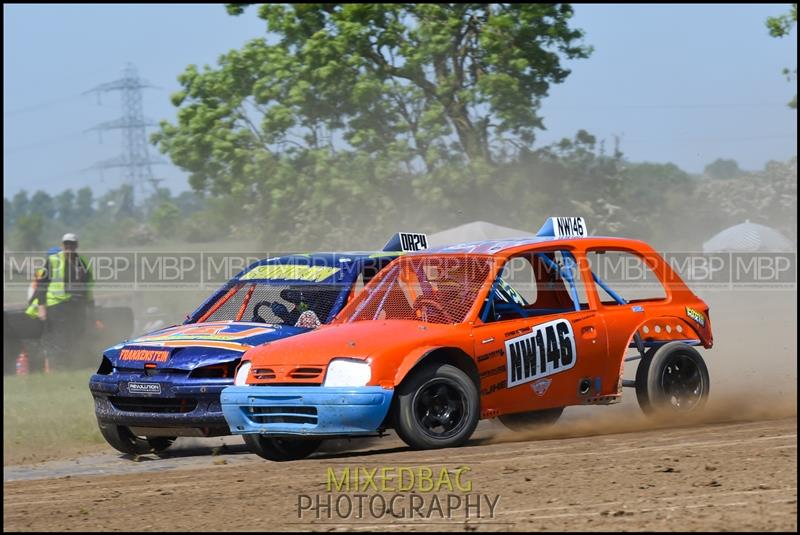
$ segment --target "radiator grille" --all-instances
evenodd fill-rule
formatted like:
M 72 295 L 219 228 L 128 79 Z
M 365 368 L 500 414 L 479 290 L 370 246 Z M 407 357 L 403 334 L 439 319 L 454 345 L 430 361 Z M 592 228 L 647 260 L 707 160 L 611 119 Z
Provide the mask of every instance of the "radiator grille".
M 268 407 L 249 407 L 249 416 L 254 422 L 262 424 L 278 423 L 313 424 L 317 424 L 317 407 L 295 406 L 272 406 Z
M 312 367 L 305 367 L 301 368 L 297 368 L 289 372 L 288 376 L 293 379 L 314 379 L 318 377 L 322 372 L 322 368 Z
M 264 380 L 275 379 L 276 375 L 273 369 L 267 368 L 259 368 L 255 369 L 251 372 L 255 379 L 260 380 Z
M 157 398 L 111 397 L 110 402 L 116 409 L 125 412 L 177 413 L 187 413 L 193 411 L 197 406 L 198 401 L 194 398 Z

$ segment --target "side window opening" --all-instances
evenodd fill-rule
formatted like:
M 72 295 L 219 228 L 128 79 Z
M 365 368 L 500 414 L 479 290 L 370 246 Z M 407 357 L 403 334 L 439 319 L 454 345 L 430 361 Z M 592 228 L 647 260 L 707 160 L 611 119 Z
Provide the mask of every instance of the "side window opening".
M 668 297 L 665 288 L 654 272 L 642 257 L 631 252 L 618 250 L 594 250 L 587 253 L 587 258 L 602 305 L 611 306 L 644 301 L 662 300 Z
M 552 252 L 543 252 L 534 254 L 537 275 L 540 281 L 539 290 L 543 295 L 541 300 L 533 304 L 540 308 L 551 308 L 558 312 L 568 308 L 575 311 L 588 309 L 588 300 L 584 282 L 580 275 L 577 262 L 573 254 L 565 250 L 559 250 Z
M 522 297 L 526 303 L 534 303 L 537 298 L 537 281 L 533 266 L 528 258 L 522 256 L 518 256 L 510 259 L 505 265 L 501 277 L 502 281 Z
M 588 309 L 588 302 L 585 285 L 580 275 L 575 257 L 568 251 L 564 250 L 525 253 L 509 259 L 506 263 L 492 290 L 481 314 L 482 322 L 499 321 L 561 313 L 566 313 Z

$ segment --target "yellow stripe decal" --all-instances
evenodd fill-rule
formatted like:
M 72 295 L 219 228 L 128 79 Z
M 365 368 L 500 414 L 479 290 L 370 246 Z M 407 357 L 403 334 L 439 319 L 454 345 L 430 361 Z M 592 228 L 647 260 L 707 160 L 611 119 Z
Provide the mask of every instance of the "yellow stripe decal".
M 341 269 L 334 267 L 310 266 L 286 265 L 262 265 L 254 268 L 240 278 L 241 280 L 262 279 L 284 279 L 315 282 L 319 282 L 329 278 Z
M 223 349 L 228 349 L 238 351 L 245 351 L 253 346 L 246 344 L 242 344 L 231 342 L 204 341 L 198 340 L 192 341 L 188 340 L 169 340 L 171 341 L 157 342 L 153 342 L 135 343 L 136 346 L 140 346 L 173 347 L 207 347 Z

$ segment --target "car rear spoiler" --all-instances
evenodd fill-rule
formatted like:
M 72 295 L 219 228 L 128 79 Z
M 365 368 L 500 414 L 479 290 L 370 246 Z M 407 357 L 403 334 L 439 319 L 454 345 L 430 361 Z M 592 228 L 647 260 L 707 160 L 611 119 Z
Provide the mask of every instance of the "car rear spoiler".
M 428 240 L 426 234 L 420 233 L 415 233 L 399 232 L 392 236 L 382 249 L 382 251 L 399 251 L 406 252 L 423 250 L 428 248 Z

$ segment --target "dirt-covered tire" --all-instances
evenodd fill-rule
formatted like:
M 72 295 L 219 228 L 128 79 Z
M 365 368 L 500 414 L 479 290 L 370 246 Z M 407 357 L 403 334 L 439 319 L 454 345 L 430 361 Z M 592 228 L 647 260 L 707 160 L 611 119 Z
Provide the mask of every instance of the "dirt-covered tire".
M 644 413 L 650 416 L 687 415 L 694 415 L 701 412 L 708 398 L 710 387 L 709 374 L 704 360 L 696 349 L 681 342 L 670 342 L 654 350 L 647 351 L 641 360 L 637 369 L 635 383 L 637 400 Z
M 478 388 L 471 378 L 463 371 L 453 365 L 440 363 L 431 363 L 411 371 L 397 389 L 393 406 L 393 419 L 396 432 L 404 442 L 414 449 L 429 449 L 459 446 L 466 442 L 475 430 L 480 416 L 480 400 Z
M 317 450 L 322 442 L 322 440 L 314 439 L 295 439 L 287 438 L 269 437 L 257 434 L 245 434 L 244 440 L 251 452 L 252 452 L 267 460 L 280 462 L 298 460 L 306 458 Z
M 514 432 L 529 432 L 543 429 L 554 424 L 560 417 L 565 407 L 563 407 L 534 411 L 510 414 L 506 414 L 499 416 L 499 420 L 507 427 Z
M 102 435 L 108 443 L 110 445 L 119 451 L 126 454 L 136 455 L 150 453 L 158 453 L 163 451 L 170 447 L 176 439 L 176 437 L 139 437 L 133 434 L 129 428 L 125 426 L 121 426 L 109 423 L 98 422 L 99 428 Z

